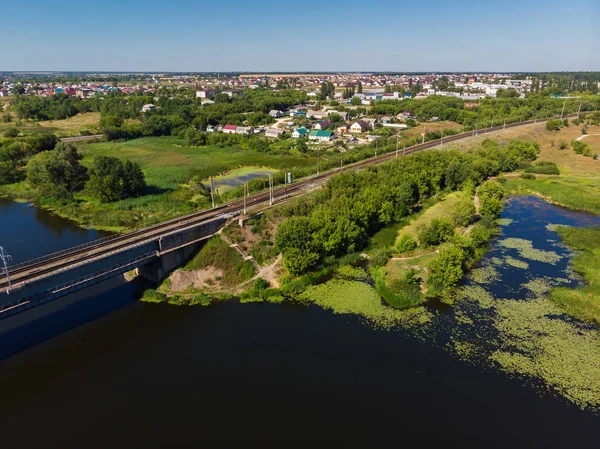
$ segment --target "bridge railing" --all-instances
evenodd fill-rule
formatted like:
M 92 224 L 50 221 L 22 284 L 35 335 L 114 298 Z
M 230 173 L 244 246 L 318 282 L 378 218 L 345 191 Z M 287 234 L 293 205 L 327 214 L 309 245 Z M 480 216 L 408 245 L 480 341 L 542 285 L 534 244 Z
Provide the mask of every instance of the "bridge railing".
M 0 319 L 5 318 L 1 315 L 5 312 L 18 307 L 38 301 L 42 298 L 46 298 L 61 291 L 67 290 L 76 286 L 101 277 L 115 271 L 124 269 L 137 263 L 158 256 L 158 251 L 151 251 L 128 260 L 111 266 L 107 268 L 66 282 L 38 292 L 32 295 L 4 305 L 0 306 Z M 18 285 L 14 290 L 19 290 L 27 285 Z

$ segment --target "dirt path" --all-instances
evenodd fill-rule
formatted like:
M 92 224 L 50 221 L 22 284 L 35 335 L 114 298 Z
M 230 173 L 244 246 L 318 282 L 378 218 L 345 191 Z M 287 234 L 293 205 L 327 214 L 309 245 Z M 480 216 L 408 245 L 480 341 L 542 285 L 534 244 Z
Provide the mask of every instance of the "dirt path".
M 396 261 L 410 260 L 426 256 L 437 253 L 439 253 L 439 250 L 437 250 L 427 253 L 420 254 L 415 256 L 407 257 L 393 257 L 389 260 Z
M 251 262 L 255 267 L 257 271 L 260 271 L 262 268 L 254 259 L 251 255 L 248 255 L 245 251 L 240 248 L 238 244 L 232 243 L 228 238 L 222 231 L 222 227 L 217 233 L 230 247 L 235 249 L 243 258 L 245 260 L 250 260 Z
M 591 136 L 593 136 L 600 135 L 600 133 L 594 133 L 590 134 L 585 134 L 580 136 L 575 140 L 580 141 L 586 137 Z

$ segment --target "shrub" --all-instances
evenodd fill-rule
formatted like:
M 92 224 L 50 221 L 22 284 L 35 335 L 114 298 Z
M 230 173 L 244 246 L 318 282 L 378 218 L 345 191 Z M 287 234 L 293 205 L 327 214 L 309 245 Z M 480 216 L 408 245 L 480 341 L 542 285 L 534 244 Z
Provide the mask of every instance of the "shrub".
M 562 126 L 563 126 L 563 122 L 561 120 L 557 119 L 552 119 L 554 120 L 548 120 L 546 123 L 546 129 L 549 131 L 559 131 Z
M 560 171 L 554 162 L 546 161 L 538 161 L 535 165 L 530 167 L 525 170 L 526 173 L 533 173 L 544 174 L 559 175 Z
M 444 290 L 458 285 L 463 275 L 463 264 L 466 258 L 465 252 L 460 248 L 451 244 L 442 246 L 439 255 L 428 264 L 429 274 L 428 281 Z
M 559 145 L 559 149 L 563 150 L 567 148 L 568 147 L 568 143 L 564 140 L 560 140 Z
M 419 233 L 419 241 L 421 245 L 426 247 L 433 246 L 443 243 L 451 239 L 454 234 L 454 227 L 449 218 L 433 218 L 427 226 L 423 227 Z
M 6 129 L 4 133 L 4 137 L 9 138 L 14 138 L 18 136 L 19 136 L 20 132 L 19 131 L 16 127 L 11 127 L 7 129 Z
M 414 250 L 417 246 L 417 243 L 413 237 L 409 234 L 403 234 L 399 239 L 396 245 L 396 250 L 400 253 L 402 253 Z
M 534 174 L 526 172 L 524 172 L 520 174 L 520 176 L 522 179 L 526 179 L 530 180 L 532 179 L 536 179 L 536 176 Z
M 375 249 L 372 253 L 370 259 L 370 265 L 376 267 L 381 267 L 386 265 L 388 261 L 389 257 L 388 252 L 386 248 L 381 247 Z
M 590 145 L 585 143 L 582 141 L 574 140 L 571 144 L 573 149 L 575 153 L 584 155 L 585 156 L 591 157 L 593 153 Z

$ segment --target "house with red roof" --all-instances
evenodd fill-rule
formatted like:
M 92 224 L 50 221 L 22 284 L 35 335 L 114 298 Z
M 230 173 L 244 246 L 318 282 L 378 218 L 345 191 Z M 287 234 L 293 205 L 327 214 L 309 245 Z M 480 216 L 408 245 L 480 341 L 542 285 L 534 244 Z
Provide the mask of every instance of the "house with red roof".
M 223 128 L 223 132 L 226 133 L 235 134 L 237 129 L 237 125 L 225 125 Z

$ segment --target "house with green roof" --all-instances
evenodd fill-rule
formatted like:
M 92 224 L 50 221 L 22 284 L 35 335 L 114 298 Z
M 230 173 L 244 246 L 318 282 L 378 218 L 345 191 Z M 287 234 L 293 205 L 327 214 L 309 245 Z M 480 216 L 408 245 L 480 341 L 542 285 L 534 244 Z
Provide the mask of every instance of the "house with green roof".
M 319 142 L 328 142 L 334 139 L 335 137 L 334 133 L 332 131 L 324 130 L 312 130 L 309 135 L 309 140 L 315 140 Z
M 302 127 L 300 127 L 293 131 L 291 135 L 292 138 L 303 138 L 307 136 L 308 135 L 308 131 L 306 128 Z

